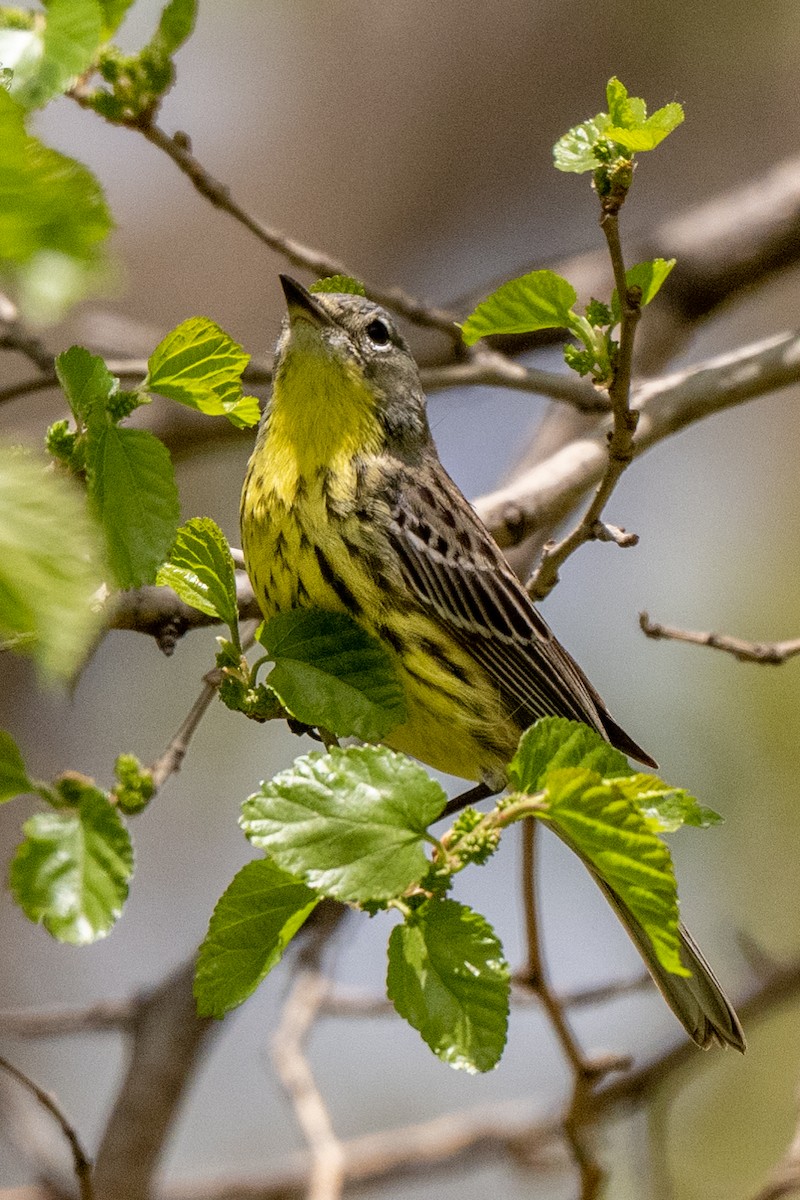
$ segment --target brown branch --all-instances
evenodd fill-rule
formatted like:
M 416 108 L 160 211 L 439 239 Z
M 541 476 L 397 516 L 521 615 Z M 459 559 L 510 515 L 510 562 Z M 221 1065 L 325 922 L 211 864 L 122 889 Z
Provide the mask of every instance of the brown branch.
M 139 1002 L 127 1071 L 101 1141 L 95 1168 L 95 1184 L 98 1200 L 151 1200 L 153 1176 L 182 1096 L 210 1033 L 219 1023 L 197 1017 L 192 990 L 194 963 L 190 961 Z
M 634 341 L 641 314 L 641 294 L 634 289 L 628 289 L 619 231 L 619 209 L 625 194 L 621 198 L 608 198 L 602 202 L 601 226 L 606 238 L 620 307 L 619 342 L 608 392 L 611 409 L 611 428 L 608 434 L 607 461 L 595 493 L 583 515 L 571 531 L 560 542 L 547 544 L 543 547 L 539 564 L 527 583 L 527 589 L 534 599 L 543 600 L 558 582 L 560 568 L 577 549 L 600 534 L 603 540 L 620 540 L 601 521 L 602 513 L 622 475 L 632 461 L 634 454 L 633 441 L 639 414 L 630 408 L 630 397 Z
M 81 1200 L 94 1200 L 95 1193 L 92 1176 L 92 1165 L 75 1130 L 58 1105 L 54 1098 L 4 1057 L 0 1056 L 0 1068 L 22 1085 L 35 1099 L 37 1103 L 55 1119 L 69 1145 Z
M 344 1186 L 344 1157 L 342 1147 L 334 1132 L 329 1111 L 315 1081 L 305 1050 L 306 1043 L 324 1002 L 329 984 L 318 969 L 307 968 L 300 971 L 283 1007 L 281 1018 L 271 1042 L 273 1060 L 279 1077 L 291 1101 L 295 1115 L 310 1150 L 311 1163 L 306 1200 L 339 1200 Z
M 610 1071 L 627 1064 L 615 1058 L 592 1061 L 586 1058 L 568 1023 L 561 1004 L 549 984 L 545 969 L 539 925 L 535 881 L 535 853 L 537 821 L 527 820 L 522 824 L 522 887 L 527 949 L 527 962 L 525 970 L 517 975 L 517 982 L 526 984 L 542 1004 L 573 1074 L 573 1089 L 570 1104 L 563 1118 L 563 1129 L 581 1178 L 581 1200 L 595 1200 L 602 1186 L 603 1174 L 599 1163 L 587 1145 L 585 1116 L 597 1084 Z
M 633 447 L 634 457 L 691 424 L 713 414 L 800 381 L 800 335 L 785 333 L 722 355 L 691 368 L 642 384 L 635 389 L 632 403 L 640 413 Z M 541 528 L 550 528 L 573 509 L 587 489 L 600 482 L 608 460 L 607 441 L 612 421 L 607 417 L 587 434 L 559 450 L 500 489 L 475 501 L 475 508 L 502 547 L 513 547 Z
M 800 653 L 800 637 L 778 642 L 758 642 L 745 640 L 731 635 L 712 632 L 691 631 L 651 621 L 647 612 L 641 612 L 639 618 L 640 627 L 647 636 L 656 640 L 663 639 L 680 641 L 721 650 L 744 662 L 753 662 L 763 664 L 780 665 Z
M 58 1037 L 89 1032 L 126 1031 L 132 1027 L 136 1011 L 136 1003 L 129 1000 L 100 1002 L 81 1009 L 55 1009 L 35 1011 L 25 1010 L 0 1011 L 0 1030 L 6 1036 L 27 1039 Z
M 677 258 L 677 264 L 659 295 L 659 304 L 648 309 L 644 318 L 647 334 L 642 352 L 647 372 L 661 370 L 668 358 L 678 352 L 690 335 L 695 323 L 732 299 L 748 293 L 800 259 L 800 156 L 775 165 L 756 180 L 714 197 L 655 226 L 648 237 L 631 244 L 632 261 L 644 261 L 660 256 Z M 563 259 L 552 268 L 569 279 L 582 298 L 607 296 L 611 277 L 607 255 L 599 249 Z M 530 334 L 491 339 L 491 344 L 511 355 L 563 340 L 562 331 L 548 330 Z M 449 302 L 457 311 L 467 311 L 509 276 L 490 280 Z M 525 262 L 509 274 L 520 275 L 544 264 Z

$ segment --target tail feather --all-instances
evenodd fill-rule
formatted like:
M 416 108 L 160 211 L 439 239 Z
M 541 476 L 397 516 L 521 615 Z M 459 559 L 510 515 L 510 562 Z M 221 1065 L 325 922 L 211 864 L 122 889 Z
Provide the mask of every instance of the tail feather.
M 707 961 L 684 925 L 679 922 L 680 954 L 685 967 L 691 972 L 691 976 L 679 976 L 665 969 L 658 959 L 651 941 L 644 928 L 621 898 L 597 873 L 586 859 L 559 830 L 554 830 L 582 860 L 613 908 L 638 950 L 663 997 L 694 1042 L 704 1050 L 714 1043 L 725 1047 L 729 1045 L 743 1053 L 746 1048 L 745 1036 L 737 1015 Z

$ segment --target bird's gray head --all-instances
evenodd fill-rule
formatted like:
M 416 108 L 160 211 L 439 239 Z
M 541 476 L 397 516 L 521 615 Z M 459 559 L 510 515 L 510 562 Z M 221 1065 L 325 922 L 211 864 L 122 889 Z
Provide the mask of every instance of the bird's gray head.
M 352 402 L 354 420 L 367 414 L 354 411 L 367 407 L 382 429 L 388 447 L 399 456 L 411 455 L 430 440 L 425 398 L 415 362 L 390 313 L 359 294 L 312 293 L 288 276 L 280 275 L 288 311 L 278 344 L 275 362 L 275 392 L 303 392 L 311 414 L 324 425 L 331 405 Z

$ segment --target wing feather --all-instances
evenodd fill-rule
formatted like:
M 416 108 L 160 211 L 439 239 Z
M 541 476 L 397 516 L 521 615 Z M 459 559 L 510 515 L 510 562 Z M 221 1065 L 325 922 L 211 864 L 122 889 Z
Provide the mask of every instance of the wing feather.
M 544 715 L 560 715 L 584 721 L 628 753 L 645 762 L 653 762 L 611 718 L 597 693 L 569 654 L 559 644 L 525 592 L 482 523 L 437 462 L 434 487 L 418 487 L 412 477 L 398 493 L 388 533 L 406 583 L 424 608 L 435 615 L 445 628 L 464 645 L 496 683 L 516 721 L 523 728 Z M 453 529 L 453 514 L 457 513 L 457 529 Z

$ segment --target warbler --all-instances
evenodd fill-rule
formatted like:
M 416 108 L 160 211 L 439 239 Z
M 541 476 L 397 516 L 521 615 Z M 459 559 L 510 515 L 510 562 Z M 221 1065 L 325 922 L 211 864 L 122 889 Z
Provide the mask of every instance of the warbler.
M 405 691 L 408 719 L 388 735 L 385 743 L 447 773 L 481 784 L 484 794 L 501 790 L 521 732 L 542 716 L 559 715 L 584 722 L 626 754 L 654 767 L 654 761 L 612 718 L 595 689 L 540 616 L 489 533 L 440 462 L 429 427 L 417 366 L 390 313 L 358 294 L 313 293 L 284 275 L 280 276 L 289 312 L 276 349 L 272 389 L 246 475 L 241 504 L 242 547 L 249 576 L 264 617 L 305 606 L 347 613 L 392 654 Z M 646 933 L 618 895 L 598 878 L 676 1015 L 700 1046 L 715 1041 L 745 1047 L 739 1021 L 690 935 L 682 931 L 682 955 L 692 977 L 676 976 L 662 969 Z

